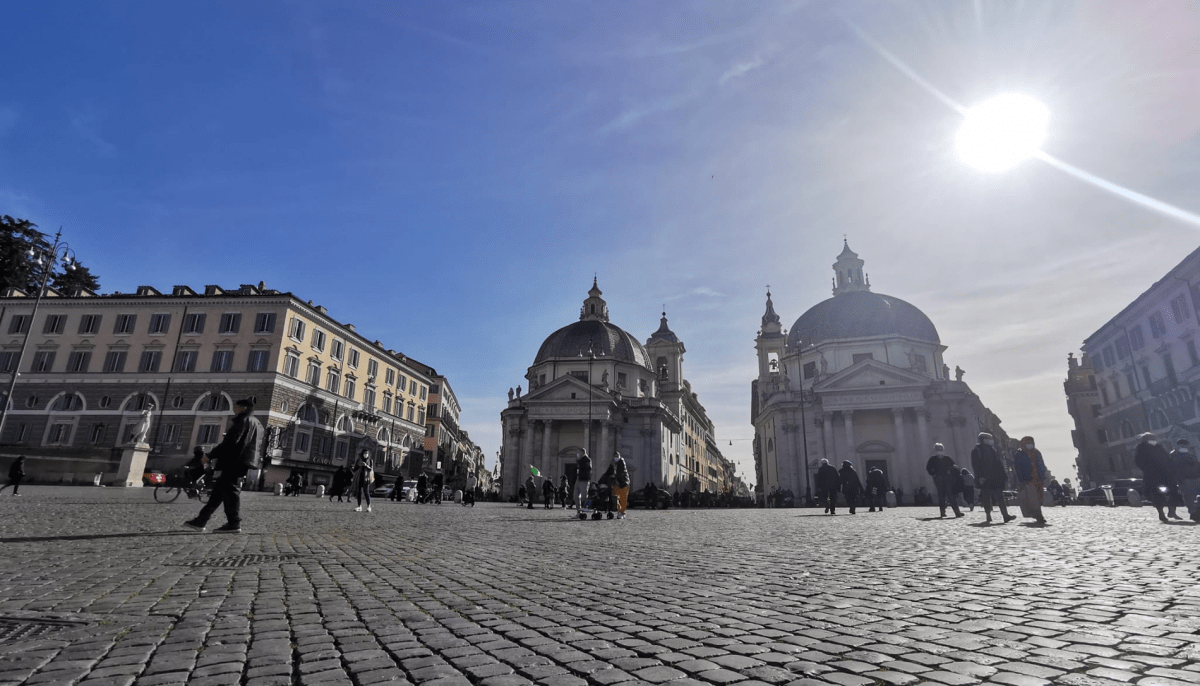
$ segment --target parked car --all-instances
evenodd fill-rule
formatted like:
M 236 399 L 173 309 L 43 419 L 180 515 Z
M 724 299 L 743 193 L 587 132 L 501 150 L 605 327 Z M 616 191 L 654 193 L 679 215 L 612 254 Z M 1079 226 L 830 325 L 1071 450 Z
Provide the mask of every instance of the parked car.
M 394 482 L 391 482 L 378 486 L 372 490 L 372 496 L 378 498 L 386 498 L 390 496 L 394 488 Z
M 1108 501 L 1104 491 L 1105 488 L 1111 488 L 1115 506 L 1128 504 L 1127 492 L 1131 489 L 1137 491 L 1143 498 L 1147 497 L 1142 479 L 1131 478 L 1114 480 L 1112 486 L 1105 486 L 1084 490 L 1079 493 L 1077 500 L 1080 504 L 1093 505 L 1107 505 Z
M 646 493 L 646 488 L 630 492 L 628 499 L 628 507 L 633 508 L 640 507 L 647 508 L 651 506 Z M 657 493 L 657 503 L 653 509 L 669 509 L 672 504 L 672 497 L 669 491 L 660 489 Z

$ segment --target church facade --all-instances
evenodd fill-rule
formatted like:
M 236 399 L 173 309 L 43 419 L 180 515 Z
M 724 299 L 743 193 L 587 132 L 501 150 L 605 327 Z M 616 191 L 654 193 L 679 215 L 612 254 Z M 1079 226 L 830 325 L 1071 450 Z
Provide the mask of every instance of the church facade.
M 998 447 L 1010 444 L 996 417 L 962 379 L 961 369 L 952 377 L 943 357 L 945 349 L 931 320 L 915 306 L 897 298 L 872 292 L 863 261 L 846 245 L 834 264 L 833 297 L 815 305 L 797 319 L 789 332 L 783 328 L 769 293 L 757 338 L 758 376 L 752 382 L 752 420 L 755 428 L 754 451 L 758 483 L 764 494 L 790 490 L 798 499 L 812 488 L 812 478 L 822 458 L 839 468 L 842 461 L 850 460 L 863 479 L 870 468 L 879 467 L 887 476 L 890 485 L 911 494 L 921 487 L 933 492 L 933 483 L 924 470 L 935 443 L 941 443 L 960 466 L 970 467 L 969 455 L 979 432 L 986 431 L 996 436 Z
M 664 313 L 659 329 L 643 343 L 610 321 L 608 307 L 595 281 L 581 309 L 579 320 L 550 334 L 541 345 L 525 376 L 528 392 L 510 389 L 508 405 L 501 413 L 503 433 L 500 461 L 500 486 L 503 497 L 515 496 L 534 468 L 557 484 L 563 474 L 573 483 L 579 452 L 586 450 L 593 460 L 593 479 L 598 478 L 618 450 L 628 463 L 633 490 L 652 482 L 669 490 L 701 489 L 713 484 L 702 477 L 713 473 L 712 462 L 733 473 L 715 446 L 715 428 L 682 372 L 685 347 L 669 327 Z

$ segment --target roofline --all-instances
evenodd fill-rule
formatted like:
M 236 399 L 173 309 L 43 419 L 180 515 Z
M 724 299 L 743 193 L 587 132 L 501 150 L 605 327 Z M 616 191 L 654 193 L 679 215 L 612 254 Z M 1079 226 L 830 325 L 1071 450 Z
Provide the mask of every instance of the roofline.
M 1197 247 L 1162 277 L 1135 298 L 1121 310 L 1091 334 L 1084 338 L 1082 345 L 1086 346 L 1087 342 L 1096 337 L 1109 326 L 1121 329 L 1123 325 L 1117 324 L 1116 321 L 1135 308 L 1142 299 L 1168 280 L 1175 277 L 1177 273 L 1183 271 L 1184 266 L 1191 260 L 1200 255 L 1200 247 Z M 1181 278 L 1182 281 L 1187 281 Z

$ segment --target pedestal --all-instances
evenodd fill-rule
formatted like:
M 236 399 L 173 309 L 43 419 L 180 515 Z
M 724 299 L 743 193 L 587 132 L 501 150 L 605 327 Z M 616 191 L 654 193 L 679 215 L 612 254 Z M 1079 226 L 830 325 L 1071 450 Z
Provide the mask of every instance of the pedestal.
M 139 443 L 134 445 L 123 448 L 121 461 L 112 485 L 120 487 L 142 487 L 146 463 L 151 447 L 145 443 Z

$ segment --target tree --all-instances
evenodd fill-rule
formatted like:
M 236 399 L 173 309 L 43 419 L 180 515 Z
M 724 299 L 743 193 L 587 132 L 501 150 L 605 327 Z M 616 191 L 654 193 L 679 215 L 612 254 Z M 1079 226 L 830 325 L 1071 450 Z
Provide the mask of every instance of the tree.
M 7 215 L 0 215 L 0 292 L 12 287 L 28 293 L 37 293 L 43 274 L 36 261 L 30 259 L 29 252 L 31 248 L 48 253 L 53 246 L 46 235 L 37 230 L 37 225 L 23 219 L 17 219 Z M 57 289 L 87 288 L 94 291 L 100 288 L 99 280 L 84 266 L 76 261 L 72 270 L 65 269 L 61 263 L 57 263 L 51 275 L 50 284 Z

